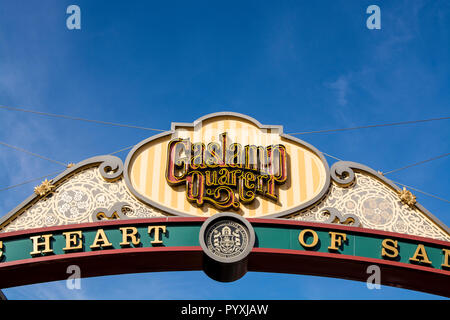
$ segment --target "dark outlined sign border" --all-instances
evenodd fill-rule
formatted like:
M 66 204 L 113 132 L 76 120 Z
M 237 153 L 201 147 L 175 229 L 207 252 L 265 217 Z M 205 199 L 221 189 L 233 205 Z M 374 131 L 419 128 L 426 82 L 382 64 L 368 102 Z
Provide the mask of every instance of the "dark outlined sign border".
M 293 136 L 283 133 L 283 126 L 279 125 L 264 125 L 252 117 L 236 112 L 218 112 L 206 115 L 196 120 L 192 123 L 185 123 L 173 122 L 171 126 L 171 130 L 152 136 L 138 143 L 129 153 L 125 161 L 123 174 L 125 183 L 133 195 L 141 201 L 170 214 L 181 216 L 192 217 L 192 215 L 167 207 L 150 199 L 135 189 L 131 181 L 129 172 L 131 163 L 138 151 L 149 143 L 160 138 L 173 135 L 176 131 L 178 127 L 186 127 L 195 128 L 204 121 L 210 119 L 217 117 L 233 117 L 242 119 L 251 122 L 260 129 L 274 129 L 279 130 L 279 136 L 299 144 L 313 153 L 320 159 L 325 171 L 325 183 L 321 190 L 311 199 L 306 202 L 295 207 L 275 214 L 267 214 L 263 218 L 274 218 L 283 217 L 306 208 L 314 204 L 324 197 L 330 186 L 330 173 L 328 164 L 324 156 L 320 151 L 310 144 Z

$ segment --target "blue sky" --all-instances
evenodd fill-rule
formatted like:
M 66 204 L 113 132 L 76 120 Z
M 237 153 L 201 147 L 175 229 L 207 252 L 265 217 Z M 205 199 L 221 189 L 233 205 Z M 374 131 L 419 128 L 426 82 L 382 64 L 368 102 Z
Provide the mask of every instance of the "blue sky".
M 283 125 L 286 133 L 450 116 L 450 4 L 447 0 L 411 1 L 152 1 L 51 0 L 35 1 L 0 0 L 0 105 L 9 106 L 168 130 L 171 122 L 191 122 L 208 113 L 220 111 L 236 111 L 252 116 L 264 124 Z M 212 281 L 200 271 L 136 274 L 82 279 L 82 290 L 67 290 L 64 281 L 5 289 L 5 293 L 9 299 L 385 299 L 435 299 L 439 297 L 422 293 L 384 286 L 379 290 L 368 290 L 365 283 L 317 277 L 280 274 L 249 273 L 239 281 L 225 284 Z M 135 144 L 151 135 L 150 131 L 106 126 L 0 110 L 0 140 L 66 163 L 112 152 Z M 407 126 L 367 129 L 331 134 L 313 134 L 298 136 L 322 151 L 342 159 L 359 162 L 385 172 L 450 151 L 450 122 L 446 120 Z M 0 146 L 0 189 L 60 170 L 58 165 Z M 450 200 L 449 161 L 448 157 L 390 175 L 391 179 Z M 31 194 L 37 182 L 0 193 L 0 215 L 4 215 Z M 450 225 L 450 204 L 416 193 L 419 202 L 446 224 Z M 366 8 L 373 3 L 381 7 L 381 30 L 368 30 Z M 81 30 L 68 30 L 66 8 L 75 3 L 81 8 Z

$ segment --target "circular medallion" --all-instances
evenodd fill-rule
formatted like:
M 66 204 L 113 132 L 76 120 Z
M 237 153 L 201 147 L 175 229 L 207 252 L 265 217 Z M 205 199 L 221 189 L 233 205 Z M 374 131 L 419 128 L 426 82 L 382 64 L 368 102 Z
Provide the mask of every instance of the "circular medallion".
M 247 230 L 240 224 L 234 221 L 225 219 L 223 220 L 219 220 L 208 228 L 205 238 L 206 245 L 210 252 L 219 257 L 227 259 L 238 256 L 244 252 L 248 244 L 249 235 Z
M 79 221 L 88 216 L 92 206 L 91 196 L 85 191 L 75 189 L 75 187 L 70 187 L 56 195 L 56 213 L 62 218 L 67 221 Z
M 394 216 L 394 209 L 391 203 L 387 200 L 383 198 L 379 197 L 371 197 L 362 201 L 361 210 L 364 219 L 370 223 L 376 225 L 385 225 L 391 222 Z
M 233 213 L 221 213 L 213 216 L 206 220 L 201 229 L 199 237 L 200 243 L 205 253 L 213 260 L 223 263 L 231 263 L 243 260 L 250 252 L 253 247 L 255 241 L 255 237 L 253 229 L 249 222 L 245 219 L 238 215 Z

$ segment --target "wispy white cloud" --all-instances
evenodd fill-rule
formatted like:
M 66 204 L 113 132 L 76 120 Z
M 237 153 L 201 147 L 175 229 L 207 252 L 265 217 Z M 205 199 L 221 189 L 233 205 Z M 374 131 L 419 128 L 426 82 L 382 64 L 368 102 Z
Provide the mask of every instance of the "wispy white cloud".
M 332 82 L 326 84 L 326 86 L 334 90 L 336 94 L 337 102 L 338 105 L 343 106 L 347 105 L 348 101 L 347 97 L 349 92 L 350 87 L 349 86 L 349 76 L 347 75 L 342 75 L 338 77 L 338 79 Z
M 4 28 L 0 28 L 0 43 L 3 48 L 11 48 L 7 50 L 2 50 L 0 62 L 0 105 L 36 109 L 36 106 L 45 106 L 48 101 L 49 81 L 48 71 L 51 66 L 52 60 L 38 58 L 39 54 L 30 54 L 27 50 L 34 50 L 38 52 L 41 45 L 41 35 L 33 31 L 32 22 L 28 21 L 18 31 L 24 39 L 13 37 Z M 58 137 L 57 129 L 49 125 L 45 118 L 39 117 L 30 117 L 23 114 L 4 110 L 0 110 L 0 141 L 19 147 L 44 156 L 58 160 L 58 151 L 64 143 L 55 137 Z M 5 169 L 0 173 L 0 189 L 32 179 L 65 168 L 21 152 L 0 145 L 0 166 Z M 2 200 L 0 204 L 0 217 L 13 208 L 32 192 L 34 185 L 30 184 L 20 188 L 2 192 L 0 196 Z M 42 10 L 49 10 L 45 5 Z
M 87 292 L 87 290 L 82 287 L 79 289 L 68 289 L 65 281 L 56 281 L 58 282 L 53 282 L 31 285 L 8 289 L 3 290 L 5 294 L 8 299 L 33 300 L 86 300 L 91 299 Z
M 26 117 L 20 114 L 16 114 L 2 110 L 0 120 L 0 140 L 11 145 L 16 146 L 47 157 L 52 158 L 52 156 L 48 154 L 48 150 L 56 150 L 57 143 L 55 138 L 56 134 L 53 128 L 42 124 L 42 119 L 38 119 Z M 34 157 L 30 155 L 4 146 L 0 146 L 0 164 L 2 168 L 6 168 L 0 176 L 1 180 L 0 188 L 23 182 L 49 173 L 64 168 L 44 160 Z M 25 75 L 19 71 L 12 72 L 14 65 L 10 64 L 7 69 L 0 65 L 2 71 L 0 73 L 0 86 L 4 94 L 8 95 L 8 100 L 12 102 L 14 106 L 18 106 L 27 105 L 27 101 L 33 101 L 37 103 L 42 100 L 39 93 L 34 89 L 21 85 Z M 1 202 L 0 208 L 0 214 L 3 215 L 12 208 L 11 201 L 18 202 L 18 200 L 13 197 Z

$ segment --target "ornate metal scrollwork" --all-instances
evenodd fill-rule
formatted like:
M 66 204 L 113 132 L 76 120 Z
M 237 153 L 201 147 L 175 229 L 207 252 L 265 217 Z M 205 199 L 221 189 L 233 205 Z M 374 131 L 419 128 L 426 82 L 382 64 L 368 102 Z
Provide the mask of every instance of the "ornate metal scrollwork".
M 115 204 L 109 209 L 105 208 L 100 208 L 94 211 L 92 215 L 92 219 L 93 221 L 104 220 L 125 219 L 129 219 L 129 217 L 123 212 L 130 211 L 132 210 L 130 208 L 131 206 L 125 202 L 119 202 Z
M 324 214 L 328 214 L 329 218 L 324 222 L 332 224 L 333 223 L 349 225 L 357 227 L 361 227 L 361 223 L 359 219 L 356 215 L 350 214 L 346 214 L 342 215 L 337 209 L 330 207 L 328 207 L 321 209 L 321 213 Z

